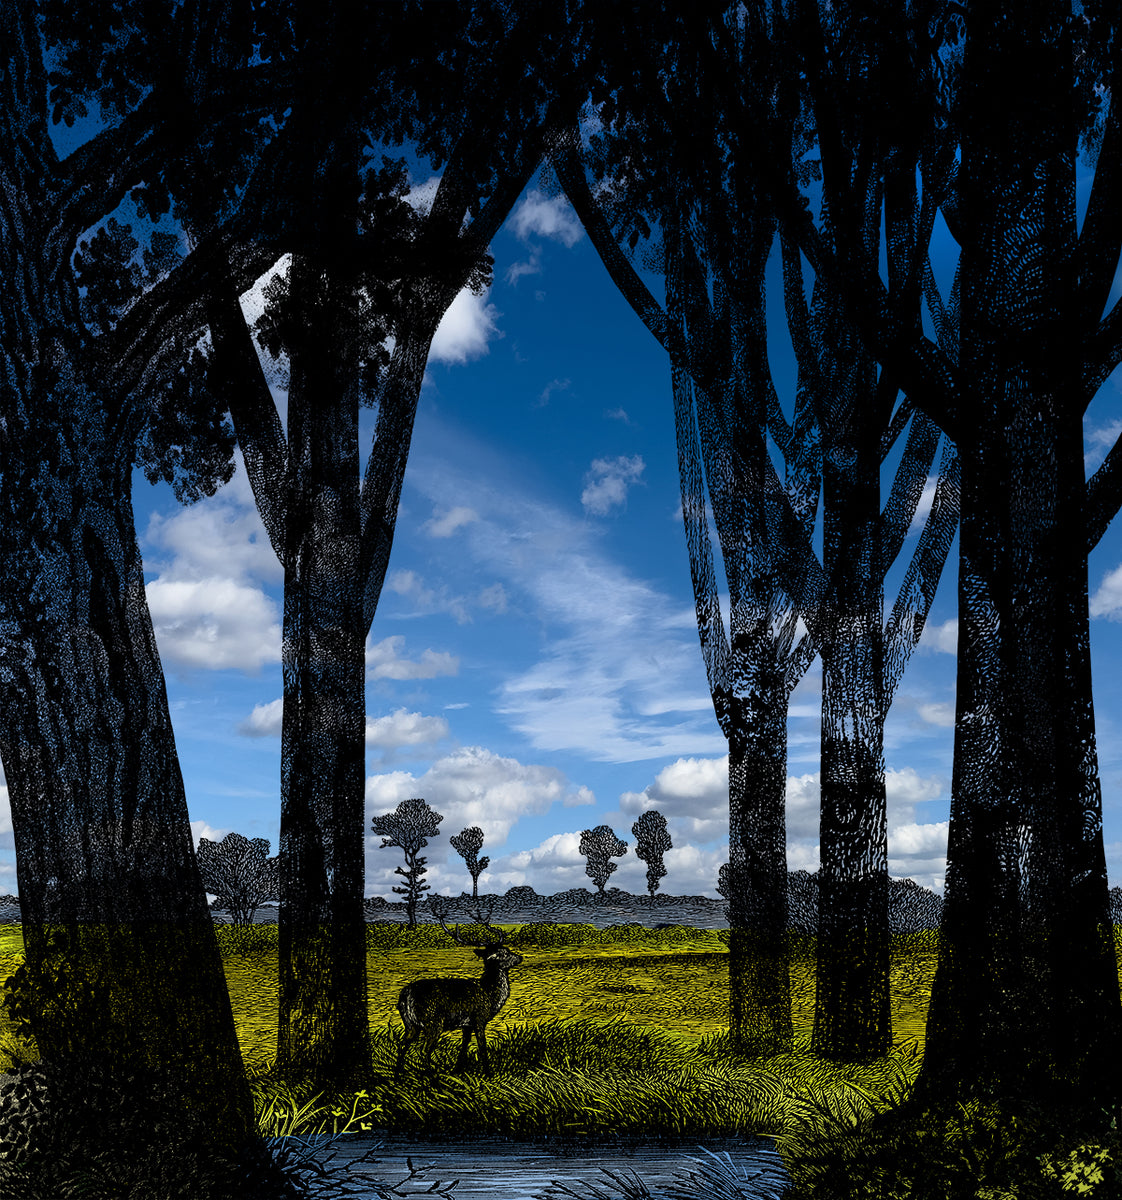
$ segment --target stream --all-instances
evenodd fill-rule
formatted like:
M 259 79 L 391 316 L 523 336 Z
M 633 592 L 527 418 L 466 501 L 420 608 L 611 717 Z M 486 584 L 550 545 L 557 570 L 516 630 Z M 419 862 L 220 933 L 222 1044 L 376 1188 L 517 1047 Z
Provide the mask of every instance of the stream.
M 566 1200 L 574 1193 L 583 1200 L 606 1196 L 623 1198 L 627 1193 L 603 1172 L 610 1171 L 632 1185 L 629 1195 L 646 1195 L 634 1187 L 634 1174 L 657 1196 L 661 1188 L 673 1184 L 691 1194 L 737 1195 L 734 1191 L 691 1184 L 690 1172 L 716 1172 L 739 1179 L 743 1196 L 771 1200 L 779 1197 L 791 1180 L 770 1140 L 758 1138 L 709 1140 L 703 1148 L 690 1141 L 668 1146 L 662 1143 L 619 1143 L 593 1147 L 568 1148 L 546 1141 L 427 1141 L 391 1134 L 342 1137 L 316 1159 L 324 1164 L 347 1167 L 351 1181 L 370 1181 L 369 1191 L 359 1187 L 354 1192 L 355 1200 L 376 1200 L 381 1196 L 407 1197 L 425 1194 L 455 1200 Z M 572 1190 L 549 1189 L 554 1182 Z

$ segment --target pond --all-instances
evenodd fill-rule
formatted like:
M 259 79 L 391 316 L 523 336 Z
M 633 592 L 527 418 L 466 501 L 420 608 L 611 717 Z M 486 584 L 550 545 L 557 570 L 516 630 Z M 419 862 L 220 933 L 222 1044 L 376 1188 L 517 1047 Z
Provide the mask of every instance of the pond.
M 690 1179 L 691 1172 L 737 1178 L 744 1196 L 772 1200 L 781 1195 L 791 1180 L 769 1138 L 714 1139 L 699 1147 L 696 1143 L 625 1143 L 567 1148 L 550 1141 L 422 1141 L 402 1135 L 360 1135 L 339 1139 L 319 1160 L 334 1166 L 346 1166 L 352 1181 L 369 1180 L 370 1190 L 356 1189 L 355 1199 L 426 1194 L 462 1200 L 566 1200 L 573 1192 L 583 1200 L 603 1196 L 646 1195 L 634 1187 L 635 1175 L 656 1195 L 670 1184 L 691 1194 L 704 1194 Z M 608 1171 L 633 1185 L 627 1193 L 604 1172 Z M 719 1189 L 716 1193 L 735 1196 L 736 1191 Z

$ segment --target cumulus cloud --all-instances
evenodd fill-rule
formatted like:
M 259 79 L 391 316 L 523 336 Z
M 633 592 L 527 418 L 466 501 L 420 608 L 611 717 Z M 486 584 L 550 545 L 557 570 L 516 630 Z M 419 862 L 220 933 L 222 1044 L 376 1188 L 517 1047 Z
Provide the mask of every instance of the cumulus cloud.
M 281 630 L 278 608 L 262 591 L 227 578 L 213 578 L 196 581 L 159 579 L 147 584 L 147 596 L 162 661 L 183 667 L 206 669 L 238 669 L 255 674 L 266 664 L 281 661 Z
M 621 507 L 625 504 L 629 487 L 639 480 L 645 468 L 644 460 L 639 454 L 631 457 L 621 456 L 610 459 L 597 459 L 593 461 L 589 470 L 585 475 L 581 501 L 586 511 L 598 516 L 605 516 L 615 507 Z
M 279 698 L 268 703 L 256 705 L 248 717 L 238 725 L 238 734 L 249 737 L 280 737 L 282 730 L 284 698 Z
M 1089 613 L 1091 617 L 1104 617 L 1113 621 L 1122 620 L 1122 564 L 1106 575 L 1089 601 Z
M 437 328 L 430 347 L 429 361 L 462 366 L 489 353 L 489 342 L 500 335 L 496 320 L 502 315 L 488 300 L 489 290 L 478 296 L 465 287 L 457 296 L 446 311 Z
M 236 669 L 256 674 L 263 665 L 280 661 L 281 633 L 279 607 L 260 584 L 280 585 L 284 575 L 258 515 L 240 458 L 233 479 L 213 497 L 169 515 L 152 514 L 142 541 L 148 572 L 155 575 L 145 586 L 163 664 L 191 669 Z
M 365 653 L 366 677 L 371 680 L 382 678 L 400 681 L 458 675 L 460 658 L 448 652 L 438 652 L 431 649 L 424 650 L 418 660 L 412 660 L 401 657 L 405 639 L 403 635 L 392 635 L 374 644 L 368 640 Z
M 230 830 L 226 829 L 216 829 L 204 821 L 198 820 L 190 822 L 193 841 L 197 851 L 200 839 L 206 838 L 208 841 L 217 842 L 222 840 Z
M 409 746 L 431 746 L 447 737 L 449 733 L 448 723 L 444 718 L 424 716 L 418 712 L 408 712 L 403 708 L 399 708 L 389 715 L 377 718 L 367 717 L 365 737 L 367 746 L 381 749 L 389 752 Z
M 958 618 L 952 618 L 939 625 L 928 621 L 925 625 L 918 646 L 919 651 L 932 653 L 939 652 L 957 655 L 958 625 Z
M 433 517 L 423 525 L 422 529 L 434 538 L 448 538 L 464 526 L 478 520 L 478 514 L 468 507 L 464 506 L 456 506 L 438 515 L 434 513 Z
M 560 242 L 567 248 L 572 248 L 583 236 L 583 229 L 572 207 L 564 196 L 548 197 L 537 189 L 532 189 L 515 208 L 509 219 L 510 226 L 515 234 L 524 241 L 535 235 Z

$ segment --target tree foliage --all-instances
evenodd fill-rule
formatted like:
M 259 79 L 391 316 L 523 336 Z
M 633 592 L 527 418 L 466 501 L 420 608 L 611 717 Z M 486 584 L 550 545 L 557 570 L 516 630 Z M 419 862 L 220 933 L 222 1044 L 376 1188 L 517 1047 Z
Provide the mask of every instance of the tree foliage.
M 595 884 L 599 893 L 603 894 L 611 874 L 617 869 L 617 864 L 610 859 L 622 856 L 627 850 L 628 844 L 617 837 L 609 825 L 603 824 L 589 830 L 582 831 L 579 847 L 581 854 L 587 858 L 586 873 Z
M 258 907 L 265 901 L 279 899 L 278 859 L 269 857 L 269 840 L 261 838 L 248 839 L 235 832 L 229 832 L 218 843 L 205 838 L 200 839 L 197 851 L 200 872 L 205 888 L 216 896 L 214 907 L 229 911 L 235 924 L 250 925 Z
M 647 810 L 632 824 L 632 832 L 636 840 L 635 855 L 647 864 L 647 885 L 649 894 L 652 898 L 660 883 L 661 878 L 667 874 L 663 859 L 664 853 L 672 848 L 672 841 L 667 828 L 666 819 L 656 810 Z
M 478 877 L 489 865 L 490 861 L 489 857 L 478 858 L 478 853 L 483 846 L 484 836 L 482 829 L 476 825 L 465 829 L 461 833 L 450 838 L 450 844 L 464 860 L 473 882 L 473 899 L 478 899 Z
M 383 838 L 381 848 L 398 847 L 404 852 L 406 866 L 395 868 L 395 873 L 404 877 L 404 886 L 394 886 L 392 891 L 405 897 L 409 927 L 415 927 L 417 906 L 430 885 L 424 882 L 427 858 L 420 853 L 430 838 L 437 836 L 443 816 L 430 807 L 423 798 L 411 798 L 401 802 L 394 812 L 372 818 L 372 831 Z

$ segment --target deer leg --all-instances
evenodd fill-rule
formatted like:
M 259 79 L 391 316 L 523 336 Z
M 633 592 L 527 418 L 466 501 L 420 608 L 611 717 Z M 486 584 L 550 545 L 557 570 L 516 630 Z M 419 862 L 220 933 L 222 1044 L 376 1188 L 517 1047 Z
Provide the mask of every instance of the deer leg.
M 407 1027 L 404 1032 L 402 1043 L 397 1058 L 395 1066 L 395 1075 L 400 1075 L 404 1066 L 406 1055 L 410 1047 L 414 1044 L 418 1037 L 420 1032 L 419 1028 L 415 1027 L 411 1029 Z
M 435 1075 L 432 1065 L 432 1057 L 442 1032 L 441 1026 L 437 1025 L 433 1028 L 425 1031 L 423 1041 L 424 1050 L 423 1055 L 425 1072 L 430 1075 Z
M 493 1077 L 493 1072 L 490 1065 L 485 1034 L 485 1029 L 481 1027 L 476 1033 L 478 1057 L 481 1069 L 488 1077 Z
M 463 1029 L 462 1041 L 455 1069 L 455 1074 L 461 1074 L 466 1072 L 468 1068 L 468 1048 L 472 1032 L 471 1027 Z

